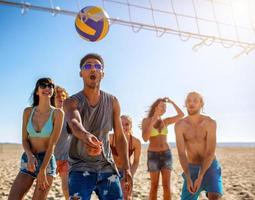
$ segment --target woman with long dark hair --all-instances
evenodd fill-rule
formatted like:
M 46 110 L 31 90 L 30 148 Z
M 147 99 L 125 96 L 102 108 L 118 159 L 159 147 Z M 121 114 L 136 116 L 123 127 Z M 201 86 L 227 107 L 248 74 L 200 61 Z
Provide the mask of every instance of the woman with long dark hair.
M 163 188 L 164 200 L 170 200 L 171 198 L 170 180 L 172 167 L 172 156 L 170 148 L 167 142 L 167 137 L 168 131 L 167 127 L 171 124 L 175 123 L 185 115 L 181 110 L 173 101 L 166 97 L 164 98 L 160 98 L 155 101 L 151 106 L 148 112 L 148 116 L 142 120 L 142 137 L 146 143 L 149 139 L 148 156 L 147 164 L 148 166 L 148 171 L 150 172 L 151 184 L 150 192 L 149 197 L 150 200 L 156 200 L 160 173 L 162 176 L 162 182 Z M 162 119 L 162 115 L 166 112 L 166 103 L 172 104 L 176 111 L 178 115 L 171 117 L 169 117 Z
M 12 186 L 8 200 L 21 200 L 31 187 L 35 179 L 37 180 L 32 200 L 42 200 L 46 199 L 48 193 L 53 181 L 53 178 L 56 174 L 56 161 L 53 152 L 62 128 L 63 118 L 64 115 L 62 110 L 54 107 L 54 88 L 55 86 L 53 82 L 50 78 L 40 78 L 36 84 L 32 96 L 32 107 L 26 107 L 23 113 L 22 134 L 22 144 L 25 152 L 23 154 L 21 158 L 21 163 L 20 170 Z

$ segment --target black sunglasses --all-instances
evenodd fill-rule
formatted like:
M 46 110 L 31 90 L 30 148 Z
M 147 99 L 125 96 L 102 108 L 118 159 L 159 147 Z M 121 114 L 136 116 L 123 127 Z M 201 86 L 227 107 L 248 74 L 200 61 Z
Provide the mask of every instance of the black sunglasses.
M 47 87 L 51 89 L 54 89 L 54 84 L 50 83 L 42 82 L 43 83 L 39 83 L 39 87 L 42 89 L 45 89 Z

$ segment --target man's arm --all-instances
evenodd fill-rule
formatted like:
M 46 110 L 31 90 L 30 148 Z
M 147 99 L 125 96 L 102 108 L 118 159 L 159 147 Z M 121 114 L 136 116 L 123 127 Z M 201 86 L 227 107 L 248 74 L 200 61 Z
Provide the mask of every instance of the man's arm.
M 176 123 L 174 128 L 175 128 L 176 141 L 176 145 L 177 147 L 179 160 L 182 167 L 185 175 L 186 177 L 190 177 L 190 171 L 189 173 L 188 163 L 186 155 L 184 139 L 183 132 L 182 128 L 181 121 L 180 121 Z
M 140 159 L 141 151 L 141 144 L 140 140 L 139 140 L 135 138 L 133 139 L 134 151 L 134 159 L 132 164 L 131 165 L 131 171 L 133 177 L 138 167 Z
M 183 129 L 182 125 L 183 121 L 182 120 L 178 122 L 175 125 L 175 126 L 176 144 L 178 152 L 179 160 L 184 172 L 184 174 L 186 178 L 187 184 L 187 188 L 189 192 L 193 194 L 194 193 L 193 188 L 193 183 L 190 176 L 190 172 L 188 166 L 188 160 L 187 160 L 185 144 L 184 140 Z
M 113 124 L 115 139 L 117 152 L 118 152 L 122 160 L 124 170 L 129 169 L 130 169 L 130 165 L 128 157 L 128 147 L 126 138 L 123 132 L 123 129 L 121 124 L 120 113 L 120 106 L 118 101 L 115 97 L 113 100 Z
M 203 177 L 207 170 L 210 166 L 215 156 L 216 140 L 216 122 L 210 119 L 209 119 L 206 125 L 207 126 L 206 131 L 207 129 L 206 147 L 206 149 L 203 162 L 202 163 L 201 168 L 199 172 L 198 178 L 195 180 L 194 185 L 194 192 L 197 192 L 199 189 L 203 179 Z
M 126 138 L 123 132 L 123 129 L 121 124 L 120 113 L 120 106 L 118 101 L 114 96 L 113 101 L 113 124 L 114 132 L 116 140 L 116 147 L 117 151 L 121 158 L 123 165 L 124 174 L 125 186 L 125 192 L 126 190 L 127 194 L 131 194 L 132 189 L 133 185 L 132 176 L 130 169 L 130 165 L 128 157 L 128 147 Z
M 86 130 L 82 124 L 82 122 L 80 114 L 77 108 L 78 108 L 78 103 L 75 99 L 69 98 L 65 100 L 64 105 L 65 116 L 73 135 L 83 142 L 84 143 L 86 148 L 89 155 L 94 156 L 99 155 L 101 152 L 101 146 L 99 149 L 99 147 L 101 144 L 101 142 L 93 135 L 87 131 Z
M 199 173 L 199 176 L 203 177 L 206 172 L 210 166 L 212 162 L 215 157 L 216 141 L 216 128 L 217 126 L 215 121 L 210 119 L 208 122 L 207 131 L 206 146 L 206 150 L 204 159 L 202 163 L 201 169 Z
M 87 133 L 81 122 L 81 117 L 79 112 L 77 108 L 78 107 L 78 103 L 76 100 L 69 98 L 64 101 L 64 110 L 66 119 L 71 130 L 74 135 L 79 139 L 83 141 L 84 137 L 85 134 Z

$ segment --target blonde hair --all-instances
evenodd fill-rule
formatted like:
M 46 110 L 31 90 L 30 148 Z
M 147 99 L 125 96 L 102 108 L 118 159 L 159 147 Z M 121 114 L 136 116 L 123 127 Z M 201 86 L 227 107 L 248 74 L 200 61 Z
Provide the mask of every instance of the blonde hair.
M 121 115 L 121 118 L 125 118 L 126 119 L 132 124 L 132 120 L 130 116 L 128 115 Z
M 66 90 L 65 89 L 65 88 L 58 86 L 56 86 L 55 89 L 56 96 L 58 93 L 62 93 L 63 92 L 66 96 L 67 99 L 69 95 L 68 94 Z
M 204 104 L 204 100 L 203 96 L 199 93 L 195 91 L 191 91 L 193 92 L 189 92 L 186 97 L 185 101 L 185 105 L 186 107 L 187 100 L 189 96 L 194 95 L 198 97 L 199 98 L 202 105 L 202 110 L 203 112 Z

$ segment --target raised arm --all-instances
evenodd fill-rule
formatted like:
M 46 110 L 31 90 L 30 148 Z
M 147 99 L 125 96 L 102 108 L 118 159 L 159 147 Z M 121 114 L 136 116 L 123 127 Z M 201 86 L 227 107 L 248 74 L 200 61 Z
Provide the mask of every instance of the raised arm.
M 139 165 L 140 158 L 141 152 L 141 144 L 140 140 L 139 140 L 135 138 L 134 138 L 133 142 L 134 148 L 134 159 L 132 164 L 131 162 L 131 171 L 133 177 Z
M 80 114 L 77 108 L 78 108 L 78 103 L 75 99 L 69 98 L 65 100 L 64 104 L 64 108 L 66 119 L 73 135 L 77 138 L 82 141 L 87 149 L 88 154 L 92 156 L 96 156 L 100 154 L 101 154 L 101 146 L 100 148 L 101 143 L 96 137 L 87 131 L 86 130 L 82 124 L 82 122 Z
M 176 102 L 174 102 L 167 97 L 165 99 L 167 102 L 172 104 L 177 113 L 178 114 L 172 117 L 169 117 L 165 119 L 164 120 L 164 124 L 167 126 L 174 123 L 178 122 L 180 119 L 184 117 L 184 113 L 182 111 L 175 103 Z

